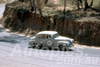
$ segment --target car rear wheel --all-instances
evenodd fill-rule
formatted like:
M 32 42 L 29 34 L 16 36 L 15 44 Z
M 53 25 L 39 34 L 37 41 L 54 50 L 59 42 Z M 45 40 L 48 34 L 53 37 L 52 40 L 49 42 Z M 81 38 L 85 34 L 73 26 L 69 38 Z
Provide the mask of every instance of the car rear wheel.
M 32 48 L 35 48 L 36 47 L 36 43 L 33 43 Z
M 38 47 L 38 49 L 42 49 L 43 47 L 43 45 L 41 43 Z

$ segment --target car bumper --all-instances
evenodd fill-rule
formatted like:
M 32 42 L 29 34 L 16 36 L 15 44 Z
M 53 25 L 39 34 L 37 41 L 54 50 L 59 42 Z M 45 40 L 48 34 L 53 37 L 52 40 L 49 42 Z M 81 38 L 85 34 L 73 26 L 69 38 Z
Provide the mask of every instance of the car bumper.
M 73 48 L 74 47 L 74 43 L 72 43 L 68 45 L 67 48 Z

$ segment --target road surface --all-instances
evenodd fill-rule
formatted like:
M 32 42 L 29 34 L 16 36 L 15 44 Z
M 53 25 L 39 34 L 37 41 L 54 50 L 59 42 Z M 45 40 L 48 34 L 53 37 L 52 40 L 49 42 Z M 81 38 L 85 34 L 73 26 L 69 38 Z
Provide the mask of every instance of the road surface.
M 5 30 L 1 25 L 0 28 L 0 67 L 100 67 L 100 49 L 85 47 L 79 46 L 75 46 L 74 51 L 65 51 L 67 52 L 61 51 L 56 51 L 50 50 L 52 51 L 46 50 L 40 50 L 36 49 L 28 48 L 28 43 L 30 38 L 18 35 Z M 0 16 L 2 15 L 5 8 L 5 5 L 0 5 Z

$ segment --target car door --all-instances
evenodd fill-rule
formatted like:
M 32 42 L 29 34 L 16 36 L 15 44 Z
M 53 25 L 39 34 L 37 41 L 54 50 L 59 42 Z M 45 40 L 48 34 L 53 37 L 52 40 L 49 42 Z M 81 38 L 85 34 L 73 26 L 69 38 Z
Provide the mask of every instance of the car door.
M 53 44 L 53 39 L 51 35 L 46 35 L 45 44 L 48 46 L 52 46 Z
M 43 44 L 46 39 L 46 35 L 42 34 L 40 35 L 38 35 L 37 38 L 37 42 L 41 44 L 42 42 Z

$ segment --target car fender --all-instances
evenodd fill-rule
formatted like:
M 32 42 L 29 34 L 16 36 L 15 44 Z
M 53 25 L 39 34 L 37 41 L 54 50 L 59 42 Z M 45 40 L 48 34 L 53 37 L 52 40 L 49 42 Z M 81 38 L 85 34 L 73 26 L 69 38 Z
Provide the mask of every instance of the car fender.
M 65 45 L 69 45 L 69 42 L 67 41 L 59 41 L 58 40 L 57 45 L 63 44 L 61 45 L 67 46 Z
M 30 40 L 29 45 L 34 45 L 32 44 L 37 42 L 35 40 Z

